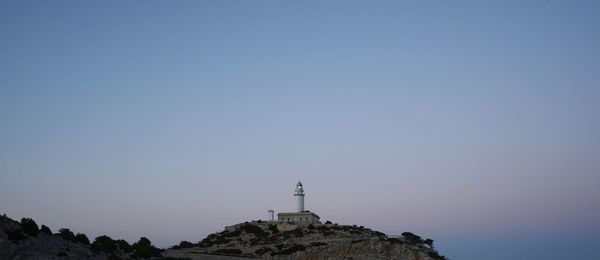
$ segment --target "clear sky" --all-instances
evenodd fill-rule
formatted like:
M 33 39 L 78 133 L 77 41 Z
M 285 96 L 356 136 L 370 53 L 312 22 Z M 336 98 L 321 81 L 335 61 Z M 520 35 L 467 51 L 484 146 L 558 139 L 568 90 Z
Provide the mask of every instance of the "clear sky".
M 93 237 L 103 234 L 133 241 L 144 235 L 163 248 L 185 240 L 196 242 L 227 225 L 254 219 L 266 219 L 270 206 L 278 212 L 293 211 L 293 188 L 299 178 L 305 185 L 306 207 L 334 223 L 363 225 L 392 235 L 407 231 L 432 238 L 442 254 L 454 259 L 590 259 L 598 257 L 600 219 L 600 1 L 88 1 L 0 1 L 0 211 L 13 218 L 31 217 L 55 230 L 65 226 Z

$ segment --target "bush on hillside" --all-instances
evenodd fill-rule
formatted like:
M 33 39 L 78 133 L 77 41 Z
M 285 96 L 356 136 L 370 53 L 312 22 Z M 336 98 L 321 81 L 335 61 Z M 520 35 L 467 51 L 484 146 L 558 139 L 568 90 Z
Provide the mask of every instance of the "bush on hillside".
M 76 242 L 74 233 L 69 229 L 67 228 L 60 228 L 59 231 L 58 235 L 65 240 L 69 241 Z
M 306 250 L 306 246 L 299 244 L 294 244 L 289 247 L 276 253 L 272 253 L 271 255 L 273 256 L 278 255 L 289 255 L 297 252 Z
M 429 239 L 424 240 L 423 243 L 427 245 L 431 248 L 433 249 L 434 248 L 433 243 L 434 241 L 433 240 L 428 238 Z
M 82 244 L 86 245 L 90 245 L 90 242 L 88 238 L 85 234 L 79 233 L 75 235 L 75 241 Z
M 49 227 L 45 225 L 42 225 L 40 229 L 40 231 L 49 235 L 53 234 L 52 233 Z
M 145 237 L 141 237 L 139 241 L 133 244 L 132 247 L 134 250 L 134 256 L 137 257 L 144 258 L 157 257 L 161 255 L 162 250 L 157 248 L 152 245 L 149 239 Z
M 403 232 L 402 235 L 407 241 L 408 242 L 412 244 L 422 244 L 423 242 L 420 236 L 414 234 L 410 232 Z
M 268 227 L 272 234 L 277 234 L 281 231 L 278 230 L 276 225 L 269 225 Z
M 91 245 L 91 250 L 96 253 L 101 252 L 109 253 L 110 254 L 114 253 L 117 249 L 117 243 L 111 238 L 105 235 L 101 235 L 103 236 L 96 237 L 94 241 Z
M 122 239 L 120 239 L 115 241 L 117 244 L 120 250 L 121 250 L 126 253 L 129 253 L 133 251 L 133 249 L 130 244 L 126 241 Z
M 23 240 L 28 238 L 22 230 L 6 230 L 4 231 L 7 236 L 8 239 L 12 241 L 18 241 Z
M 171 248 L 171 249 L 175 249 L 190 248 L 195 247 L 196 245 L 190 242 L 186 241 L 182 241 L 178 244 L 180 245 L 176 245 L 172 247 Z
M 22 218 L 20 224 L 20 225 L 25 233 L 31 236 L 37 236 L 37 235 L 40 231 L 38 226 L 34 220 L 30 218 Z

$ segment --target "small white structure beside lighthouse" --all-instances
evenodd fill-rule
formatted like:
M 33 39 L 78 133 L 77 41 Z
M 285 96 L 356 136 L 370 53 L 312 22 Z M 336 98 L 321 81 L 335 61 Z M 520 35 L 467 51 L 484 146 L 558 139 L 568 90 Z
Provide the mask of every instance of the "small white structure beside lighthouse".
M 298 183 L 297 183 L 294 195 L 296 203 L 296 212 L 303 212 L 304 210 L 304 192 L 302 184 L 299 180 Z
M 305 195 L 302 183 L 299 180 L 296 185 L 294 195 L 296 212 L 282 213 L 277 214 L 279 224 L 289 223 L 294 224 L 298 226 L 307 226 L 313 223 L 320 223 L 320 217 L 316 214 L 304 209 L 304 199 Z M 271 216 L 271 210 L 268 215 Z

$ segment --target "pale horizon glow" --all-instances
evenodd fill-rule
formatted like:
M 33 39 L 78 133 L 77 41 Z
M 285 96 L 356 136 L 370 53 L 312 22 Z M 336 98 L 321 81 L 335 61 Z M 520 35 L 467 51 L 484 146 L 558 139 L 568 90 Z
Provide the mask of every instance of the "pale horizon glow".
M 103 234 L 133 242 L 143 235 L 162 248 L 187 240 L 194 243 L 230 224 L 266 218 L 268 208 L 276 212 L 294 211 L 294 187 L 299 178 L 305 186 L 305 208 L 317 213 L 323 221 L 362 225 L 391 235 L 409 231 L 433 240 L 439 252 L 453 259 L 595 259 L 600 233 L 600 99 L 600 4 L 596 1 L 510 1 L 506 2 L 340 1 L 290 3 L 257 1 L 113 1 L 91 2 L 67 1 L 4 1 L 0 3 L 0 197 L 0 212 L 14 219 L 29 217 L 55 231 L 64 226 L 93 238 Z

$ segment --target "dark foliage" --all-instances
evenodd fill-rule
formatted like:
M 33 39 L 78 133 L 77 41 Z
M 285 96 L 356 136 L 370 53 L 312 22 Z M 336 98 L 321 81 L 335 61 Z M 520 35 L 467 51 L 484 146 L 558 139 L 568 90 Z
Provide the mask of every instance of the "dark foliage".
M 215 251 L 214 252 L 214 253 L 228 255 L 241 255 L 242 253 L 243 252 L 239 249 L 219 249 Z
M 240 229 L 247 233 L 253 234 L 257 237 L 261 237 L 267 234 L 259 227 L 255 225 L 251 224 L 245 224 L 241 226 Z
M 108 255 L 108 260 L 123 260 L 122 258 L 113 254 L 112 253 L 109 257 Z
M 122 239 L 120 239 L 115 241 L 117 244 L 120 250 L 121 250 L 126 253 L 129 253 L 133 251 L 133 249 L 130 244 L 126 241 Z
M 325 246 L 327 245 L 327 243 L 321 242 L 313 242 L 309 245 L 312 247 Z
M 326 231 L 322 232 L 322 235 L 325 236 L 330 236 L 335 234 L 335 232 L 331 231 Z
M 5 232 L 9 240 L 14 241 L 18 241 L 23 240 L 28 238 L 22 230 L 6 230 L 3 232 Z
M 410 232 L 403 232 L 402 235 L 407 241 L 408 242 L 412 244 L 422 244 L 423 242 L 420 236 L 414 234 Z
M 434 248 L 433 243 L 434 241 L 433 240 L 428 238 L 429 239 L 425 239 L 423 242 L 424 244 L 429 246 L 429 247 L 433 249 Z
M 151 244 L 150 240 L 144 237 L 141 237 L 139 241 L 133 244 L 132 247 L 134 251 L 134 256 L 136 257 L 145 258 L 156 257 L 160 256 L 162 250 L 155 247 Z
M 323 226 L 318 226 L 316 229 L 319 231 L 326 231 L 330 230 L 330 228 L 326 226 L 321 225 Z
M 232 237 L 239 236 L 241 233 L 241 231 L 237 230 L 236 231 L 228 232 L 223 233 L 222 236 L 225 237 Z
M 117 250 L 117 243 L 111 238 L 105 235 L 101 235 L 103 236 L 96 237 L 94 241 L 91 245 L 91 250 L 96 253 L 100 252 L 104 252 L 112 254 L 113 253 Z
M 287 255 L 292 254 L 299 251 L 303 251 L 307 248 L 303 245 L 298 244 L 294 244 L 289 247 L 285 249 L 280 251 L 281 252 L 272 253 L 272 256 L 277 255 Z
M 52 233 L 49 227 L 45 225 L 42 225 L 40 229 L 40 231 L 49 235 L 53 234 Z
M 285 244 L 279 244 L 274 247 L 278 248 L 276 249 L 280 251 L 283 249 L 284 245 Z
M 86 245 L 90 245 L 90 242 L 88 238 L 85 234 L 79 233 L 75 235 L 75 241 L 77 241 L 79 243 Z
M 325 224 L 332 224 L 332 222 L 330 221 L 326 221 Z
M 171 248 L 171 249 L 175 249 L 190 248 L 195 247 L 196 245 L 190 242 L 186 241 L 182 241 L 178 244 L 180 245 L 176 245 L 172 247 Z
M 37 235 L 40 231 L 38 226 L 35 221 L 30 218 L 22 218 L 20 224 L 21 227 L 25 233 L 31 236 L 37 236 Z
M 269 247 L 265 247 L 263 248 L 257 249 L 255 252 L 256 255 L 265 255 L 265 254 L 273 252 L 273 249 Z
M 74 233 L 69 229 L 67 228 L 60 228 L 59 231 L 58 235 L 65 240 L 69 241 L 76 242 Z
M 376 236 L 381 237 L 385 237 L 386 235 L 384 233 L 377 231 L 373 231 Z
M 67 253 L 63 251 L 59 251 L 57 254 L 57 256 L 61 257 L 66 256 L 67 256 Z
M 428 255 L 434 259 L 439 260 L 449 260 L 444 256 L 442 256 L 440 255 L 436 252 L 428 252 Z
M 387 241 L 393 244 L 402 244 L 402 241 L 400 239 L 396 238 L 388 238 Z
M 269 229 L 272 233 L 273 234 L 277 234 L 281 231 L 278 230 L 276 225 L 269 225 L 269 227 L 268 225 Z

